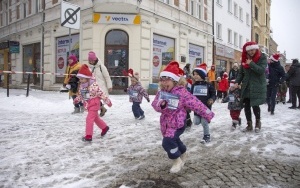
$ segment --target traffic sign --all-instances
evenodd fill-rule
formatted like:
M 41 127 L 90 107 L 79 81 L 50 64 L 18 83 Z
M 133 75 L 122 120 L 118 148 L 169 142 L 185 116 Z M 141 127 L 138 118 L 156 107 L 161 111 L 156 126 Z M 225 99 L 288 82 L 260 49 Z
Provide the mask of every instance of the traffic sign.
M 61 26 L 62 26 L 75 29 L 79 29 L 80 27 L 80 7 L 76 5 L 68 3 L 64 1 L 62 1 L 61 4 Z

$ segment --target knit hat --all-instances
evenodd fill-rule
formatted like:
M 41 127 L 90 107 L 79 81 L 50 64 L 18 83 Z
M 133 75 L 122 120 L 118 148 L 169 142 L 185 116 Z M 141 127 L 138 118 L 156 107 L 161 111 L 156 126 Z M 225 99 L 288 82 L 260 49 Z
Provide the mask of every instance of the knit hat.
M 139 73 L 138 72 L 134 72 L 133 69 L 129 69 L 127 72 L 128 76 L 132 78 L 135 78 L 138 82 L 139 78 Z
M 98 59 L 96 55 L 93 51 L 90 51 L 88 54 L 88 61 L 96 61 Z
M 92 78 L 92 74 L 88 66 L 89 65 L 83 64 L 79 70 L 77 76 L 79 78 Z
M 276 53 L 272 55 L 271 55 L 270 59 L 273 61 L 278 62 L 280 58 L 280 54 Z
M 73 55 L 70 55 L 68 59 L 72 59 L 73 61 L 73 63 L 77 63 L 77 57 L 76 56 L 72 54 Z
M 174 81 L 178 82 L 180 79 L 181 75 L 183 75 L 183 71 L 180 67 L 179 69 L 179 63 L 176 61 L 171 61 L 160 74 L 160 77 L 169 77 L 173 79 Z
M 207 71 L 206 70 L 207 66 L 206 63 L 203 63 L 201 64 L 195 68 L 194 67 L 193 73 L 194 71 L 197 72 L 198 75 L 204 80 L 205 79 L 207 75 Z

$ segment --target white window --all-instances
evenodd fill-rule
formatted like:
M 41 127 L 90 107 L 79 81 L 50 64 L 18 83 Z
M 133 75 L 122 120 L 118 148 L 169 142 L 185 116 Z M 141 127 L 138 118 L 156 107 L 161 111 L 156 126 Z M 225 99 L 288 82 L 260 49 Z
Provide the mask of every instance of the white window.
M 249 27 L 250 23 L 250 17 L 248 13 L 246 13 L 246 23 Z
M 241 35 L 239 35 L 239 48 L 242 48 L 243 42 L 243 36 Z
M 232 0 L 228 0 L 228 12 L 232 13 Z
M 190 9 L 191 16 L 192 15 L 194 15 L 194 1 L 191 1 L 190 4 L 191 4 Z
M 197 10 L 198 14 L 198 18 L 201 19 L 202 19 L 203 9 L 202 11 L 203 7 L 201 3 L 201 0 L 199 0 L 198 7 L 197 5 L 198 9 L 198 12 Z
M 230 29 L 228 29 L 228 43 L 231 44 L 232 44 L 232 30 Z
M 167 4 L 170 4 L 169 1 L 170 0 L 159 0 Z
M 240 6 L 239 8 L 239 18 L 242 22 L 243 20 L 243 10 Z
M 217 4 L 222 6 L 222 0 L 217 0 L 217 2 L 216 0 Z
M 237 17 L 238 17 L 238 7 L 236 3 L 234 3 L 234 16 Z
M 234 34 L 234 46 L 236 46 L 237 48 L 238 44 L 238 35 L 235 31 Z
M 216 29 L 217 37 L 218 39 L 222 39 L 222 25 L 219 23 L 215 24 L 217 25 Z

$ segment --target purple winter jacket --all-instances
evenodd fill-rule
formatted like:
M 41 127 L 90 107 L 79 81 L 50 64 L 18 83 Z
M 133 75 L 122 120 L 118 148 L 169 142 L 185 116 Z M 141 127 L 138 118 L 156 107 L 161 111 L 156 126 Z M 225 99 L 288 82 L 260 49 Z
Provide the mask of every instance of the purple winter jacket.
M 162 109 L 161 104 L 163 100 L 160 99 L 160 91 L 157 93 L 155 98 L 153 102 L 152 101 L 152 106 L 157 112 L 161 112 L 160 120 L 161 128 L 161 132 L 164 137 L 169 137 L 173 138 L 176 131 L 178 129 L 183 127 L 186 118 L 187 112 L 188 109 L 193 111 L 197 114 L 198 114 L 203 118 L 205 118 L 209 123 L 214 116 L 214 113 L 207 108 L 204 104 L 189 92 L 182 86 L 176 86 L 168 93 L 173 94 L 179 96 L 179 100 L 177 109 L 170 109 L 166 107 Z
M 141 103 L 144 96 L 147 100 L 149 100 L 149 96 L 145 89 L 144 89 L 140 83 L 141 82 L 137 82 L 137 84 L 133 85 L 131 85 L 128 87 L 127 92 L 129 95 L 129 101 L 132 102 L 137 102 Z

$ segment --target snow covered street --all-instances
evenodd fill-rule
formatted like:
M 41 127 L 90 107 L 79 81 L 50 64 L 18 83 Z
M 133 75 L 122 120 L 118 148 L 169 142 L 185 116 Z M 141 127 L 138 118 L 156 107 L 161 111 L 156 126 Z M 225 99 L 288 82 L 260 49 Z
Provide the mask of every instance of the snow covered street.
M 267 105 L 261 105 L 262 123 L 262 129 L 260 133 L 244 133 L 240 130 L 247 125 L 243 111 L 241 115 L 243 125 L 235 131 L 231 131 L 231 119 L 226 104 L 216 102 L 212 109 L 216 115 L 210 125 L 211 133 L 211 143 L 204 145 L 200 143 L 203 133 L 202 127 L 193 125 L 191 130 L 184 133 L 181 137 L 188 149 L 189 157 L 184 169 L 176 175 L 168 174 L 172 163 L 161 146 L 162 137 L 160 131 L 159 118 L 160 114 L 154 111 L 150 104 L 155 96 L 150 96 L 151 102 L 144 100 L 141 106 L 145 113 L 146 118 L 142 120 L 135 120 L 131 110 L 131 106 L 127 95 L 114 95 L 110 96 L 113 105 L 103 118 L 110 128 L 106 136 L 101 137 L 99 128 L 94 125 L 94 137 L 92 143 L 81 142 L 81 138 L 85 132 L 85 118 L 87 113 L 72 115 L 73 108 L 72 100 L 68 98 L 68 94 L 51 91 L 42 91 L 36 90 L 30 91 L 29 97 L 25 96 L 27 90 L 10 90 L 10 97 L 6 97 L 6 89 L 0 89 L 0 162 L 0 187 L 62 187 L 67 188 L 90 187 L 137 187 L 140 180 L 151 180 L 144 186 L 140 183 L 139 187 L 149 187 L 153 184 L 154 179 L 169 181 L 171 187 L 172 182 L 181 187 L 222 186 L 240 186 L 283 187 L 300 185 L 300 110 L 294 110 L 288 109 L 289 104 L 278 104 L 275 111 L 275 115 L 271 116 L 267 111 Z M 257 176 L 254 169 L 260 169 L 262 180 L 251 181 L 246 178 L 247 168 L 242 168 L 246 165 L 249 169 L 250 176 Z M 243 177 L 235 177 L 236 181 L 227 176 L 228 181 L 222 178 L 225 174 L 241 174 Z M 273 166 L 280 171 L 272 170 Z M 203 173 L 201 177 L 198 173 Z

